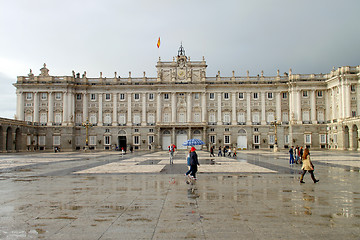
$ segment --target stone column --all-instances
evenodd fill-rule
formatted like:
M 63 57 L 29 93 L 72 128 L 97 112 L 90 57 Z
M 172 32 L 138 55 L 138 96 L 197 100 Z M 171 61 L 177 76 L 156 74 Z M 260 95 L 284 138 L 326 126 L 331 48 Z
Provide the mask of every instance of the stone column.
M 293 122 L 294 120 L 294 118 L 293 118 L 295 114 L 294 111 L 293 101 L 294 97 L 293 95 L 293 91 L 292 87 L 290 87 L 288 92 L 289 94 L 289 117 L 288 115 L 289 119 L 289 122 Z
M 49 92 L 48 97 L 49 98 L 48 101 L 48 124 L 46 125 L 52 126 L 54 121 L 54 94 L 51 92 Z
M 67 125 L 68 119 L 68 105 L 67 100 L 68 102 L 67 93 L 68 92 L 63 92 L 63 114 L 62 125 Z
M 300 124 L 302 123 L 302 116 L 301 99 L 301 92 L 302 91 L 298 90 L 296 92 L 296 101 L 294 102 L 295 106 L 295 109 L 297 109 L 297 123 Z
M 21 120 L 24 121 L 24 100 L 23 93 L 19 91 L 17 91 L 17 106 L 16 111 L 17 109 L 16 118 L 17 120 Z
M 99 98 L 98 102 L 99 106 L 98 107 L 98 126 L 103 126 L 103 94 L 101 93 L 98 94 L 98 100 Z
M 207 93 L 203 92 L 201 97 L 202 103 L 201 102 L 202 106 L 202 121 L 203 123 L 207 122 L 207 107 L 206 94 Z
M 162 121 L 161 118 L 161 93 L 160 91 L 157 95 L 157 97 L 156 102 L 157 100 L 156 109 L 157 109 L 156 114 L 156 123 L 160 123 Z
M 336 111 L 337 113 L 335 102 L 335 96 L 336 90 L 335 92 L 334 88 L 332 88 L 331 91 L 332 92 L 331 99 L 332 108 L 331 119 L 332 120 L 336 118 Z
M 316 124 L 317 123 L 316 116 L 316 105 L 315 90 L 311 90 L 310 93 L 310 119 L 312 123 L 312 124 Z
M 265 97 L 265 92 L 261 92 L 261 123 L 262 125 L 266 125 L 266 112 Z
M 276 107 L 276 111 L 275 116 L 277 121 L 281 121 L 282 119 L 281 112 L 282 114 L 281 103 L 281 96 L 280 92 L 276 92 L 275 95 Z
M 69 92 L 68 95 L 68 102 L 69 108 L 68 106 L 69 112 L 69 120 L 70 124 L 73 124 L 75 121 L 75 96 L 73 92 Z
M 347 118 L 351 117 L 351 102 L 350 91 L 350 87 L 349 83 L 345 83 L 344 86 L 345 100 L 344 104 L 345 110 L 345 118 Z
M 38 92 L 34 92 L 34 122 L 37 122 L 38 124 L 39 120 L 39 96 Z
M 217 101 L 218 107 L 218 114 L 217 125 L 222 125 L 222 105 L 221 107 L 222 103 L 222 93 L 218 93 L 218 103 Z
M 171 93 L 171 106 L 172 110 L 171 108 L 172 112 L 171 117 L 171 122 L 174 123 L 176 122 L 176 111 L 177 113 L 176 108 L 176 93 L 172 92 L 174 93 Z
M 128 102 L 127 115 L 127 125 L 130 126 L 132 125 L 132 94 L 130 93 L 127 94 L 128 98 Z
M 117 109 L 117 98 L 118 94 L 117 93 L 113 93 L 112 95 L 113 99 L 113 111 L 112 122 L 112 126 L 116 126 L 118 125 L 118 121 L 117 116 L 118 118 Z
M 88 96 L 86 95 L 89 95 L 85 92 L 82 97 L 83 97 L 83 122 L 86 122 L 88 119 Z
M 192 121 L 192 94 L 191 92 L 187 94 L 187 123 L 193 122 Z
M 251 125 L 252 124 L 251 113 L 251 94 L 249 91 L 246 96 L 247 100 L 247 116 L 246 123 L 247 125 Z
M 236 94 L 234 91 L 232 94 L 232 125 L 237 125 L 237 118 L 236 103 Z
M 360 80 L 359 78 L 357 85 L 356 92 L 357 98 L 356 96 L 357 102 L 357 109 L 356 116 L 360 116 Z
M 344 107 L 345 107 L 344 103 L 345 101 L 344 90 L 343 86 L 343 82 L 341 80 L 339 92 L 340 93 L 339 96 L 339 110 L 340 118 L 344 118 L 345 114 Z
M 146 116 L 147 112 L 146 99 L 146 93 L 142 93 L 142 119 L 141 124 L 142 126 L 146 126 L 147 122 Z
M 352 129 L 349 128 L 349 150 L 355 150 L 354 148 L 355 144 L 354 146 L 353 132 Z
M 357 147 L 357 151 L 360 151 L 360 141 L 359 143 L 360 135 L 360 128 L 358 128 L 357 137 L 359 138 L 355 140 L 358 141 L 357 143 L 358 149 Z

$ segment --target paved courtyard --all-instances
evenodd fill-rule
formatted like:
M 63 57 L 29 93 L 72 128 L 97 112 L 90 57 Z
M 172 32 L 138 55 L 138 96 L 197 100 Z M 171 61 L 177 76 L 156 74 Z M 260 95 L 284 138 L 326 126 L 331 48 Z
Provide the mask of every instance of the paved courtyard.
M 311 156 L 315 166 L 315 175 L 321 182 L 313 184 L 309 175 L 305 175 L 305 184 L 299 184 L 300 165 L 289 166 L 287 152 L 272 153 L 267 151 L 240 151 L 237 158 L 219 157 L 209 157 L 209 152 L 199 151 L 200 164 L 197 182 L 193 185 L 185 183 L 186 178 L 185 151 L 176 151 L 174 164 L 170 166 L 167 152 L 138 152 L 122 156 L 119 152 L 110 152 L 38 153 L 0 154 L 0 239 L 254 239 L 360 239 L 360 153 L 339 151 L 311 151 Z

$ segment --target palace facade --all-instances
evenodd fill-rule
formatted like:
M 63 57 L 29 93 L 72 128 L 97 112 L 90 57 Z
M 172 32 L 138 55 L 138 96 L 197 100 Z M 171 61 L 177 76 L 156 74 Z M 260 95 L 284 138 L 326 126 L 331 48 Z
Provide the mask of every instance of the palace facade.
M 17 148 L 21 150 L 32 149 L 48 150 L 58 147 L 63 150 L 77 150 L 84 149 L 86 142 L 86 128 L 82 126 L 88 119 L 88 144 L 90 149 L 110 149 L 133 146 L 135 150 L 166 149 L 172 142 L 180 149 L 184 141 L 191 138 L 202 139 L 206 144 L 205 149 L 211 145 L 235 147 L 239 149 L 268 149 L 274 147 L 275 141 L 280 149 L 298 145 L 314 148 L 344 149 L 359 150 L 360 122 L 360 66 L 332 69 L 328 74 L 293 74 L 290 69 L 289 73 L 280 74 L 279 69 L 276 76 L 266 76 L 262 73 L 256 76 L 250 76 L 248 70 L 246 76 L 235 76 L 234 70 L 231 76 L 221 76 L 220 72 L 215 76 L 206 76 L 207 65 L 205 59 L 198 61 L 189 60 L 182 45 L 173 61 L 163 61 L 159 58 L 156 77 L 149 77 L 145 74 L 141 77 L 133 77 L 129 71 L 129 77 L 121 77 L 115 72 L 113 77 L 105 77 L 91 78 L 86 75 L 74 72 L 69 76 L 50 76 L 45 63 L 39 76 L 34 76 L 31 70 L 28 76 L 19 76 L 14 85 L 17 89 L 17 104 L 16 119 L 25 122 L 30 130 L 18 130 L 20 141 Z M 3 139 L 8 139 L 8 130 L 2 127 Z M 8 143 L 1 142 L 0 150 L 5 150 Z

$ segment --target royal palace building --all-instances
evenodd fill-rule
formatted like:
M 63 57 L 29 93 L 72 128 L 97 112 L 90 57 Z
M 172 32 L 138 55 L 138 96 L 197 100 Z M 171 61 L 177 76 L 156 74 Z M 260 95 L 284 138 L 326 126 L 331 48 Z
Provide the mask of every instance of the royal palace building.
M 51 150 L 57 147 L 63 150 L 81 150 L 87 147 L 98 150 L 133 147 L 142 150 L 166 149 L 172 142 L 180 149 L 184 141 L 191 138 L 199 138 L 207 144 L 202 147 L 208 149 L 210 145 L 236 147 L 240 149 L 270 149 L 276 145 L 280 150 L 295 145 L 317 148 L 360 150 L 359 142 L 360 132 L 360 66 L 335 68 L 326 74 L 293 74 L 290 68 L 288 73 L 280 74 L 279 69 L 276 76 L 264 76 L 263 72 L 256 76 L 251 76 L 247 70 L 247 76 L 236 76 L 234 70 L 231 76 L 222 76 L 219 71 L 216 76 L 206 76 L 207 65 L 205 59 L 198 61 L 190 60 L 181 46 L 176 57 L 171 61 L 158 61 L 156 65 L 157 77 L 149 77 L 145 74 L 141 77 L 132 77 L 131 71 L 127 77 L 119 77 L 115 71 L 114 76 L 91 78 L 86 75 L 74 72 L 69 76 L 50 76 L 45 63 L 39 76 L 34 76 L 31 70 L 28 76 L 19 76 L 15 84 L 17 96 L 17 108 L 15 125 L 1 125 L 2 138 L 0 150 Z M 16 126 L 21 123 L 21 127 Z

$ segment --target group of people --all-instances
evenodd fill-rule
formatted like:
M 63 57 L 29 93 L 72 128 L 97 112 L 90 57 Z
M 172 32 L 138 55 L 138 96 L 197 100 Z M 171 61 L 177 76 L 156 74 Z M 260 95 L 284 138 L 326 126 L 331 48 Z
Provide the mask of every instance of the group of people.
M 309 148 L 305 147 L 305 151 L 302 146 L 299 149 L 298 145 L 294 150 L 294 146 L 292 146 L 289 151 L 290 155 L 290 160 L 289 160 L 291 167 L 294 163 L 298 164 L 302 164 L 302 171 L 300 179 L 300 183 L 305 183 L 303 180 L 304 176 L 308 171 L 314 183 L 316 183 L 320 181 L 316 179 L 314 175 L 314 166 L 310 158 L 310 155 Z M 294 153 L 295 155 L 295 160 L 294 157 Z
M 225 146 L 223 148 L 220 146 L 219 145 L 218 152 L 218 157 L 222 156 L 226 157 L 226 156 L 230 157 L 234 157 L 234 159 L 237 155 L 236 148 L 235 146 L 232 151 L 230 147 L 229 148 Z M 210 151 L 210 157 L 215 157 L 214 151 L 215 147 L 213 146 L 211 146 Z

